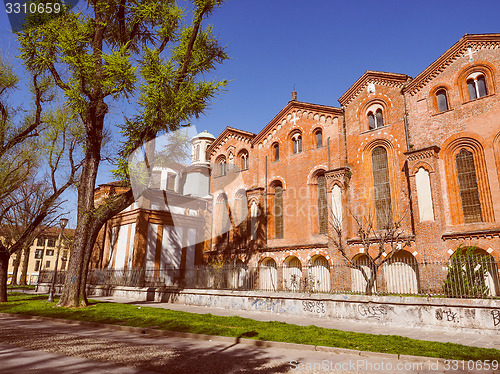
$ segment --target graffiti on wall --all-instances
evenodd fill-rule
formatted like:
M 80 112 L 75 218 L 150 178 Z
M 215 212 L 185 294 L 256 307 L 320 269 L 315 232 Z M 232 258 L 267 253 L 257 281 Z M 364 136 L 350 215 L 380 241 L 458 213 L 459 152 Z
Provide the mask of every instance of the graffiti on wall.
M 357 310 L 360 316 L 368 318 L 382 319 L 386 314 L 387 316 L 388 311 L 387 307 L 384 305 L 377 305 L 362 304 L 358 305 Z
M 496 309 L 498 310 L 492 310 L 491 312 L 493 320 L 493 323 L 494 327 L 500 325 L 500 310 Z
M 437 309 L 435 315 L 436 319 L 440 321 L 445 321 L 450 322 L 459 323 L 458 313 L 454 312 L 450 309 Z
M 321 301 L 308 301 L 304 300 L 303 302 L 302 300 L 303 311 L 314 313 L 326 313 L 325 302 Z

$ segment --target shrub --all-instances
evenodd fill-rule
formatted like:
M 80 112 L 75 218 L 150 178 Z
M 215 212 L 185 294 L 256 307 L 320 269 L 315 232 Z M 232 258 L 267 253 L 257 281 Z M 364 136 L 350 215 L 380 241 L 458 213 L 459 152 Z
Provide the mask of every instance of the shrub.
M 465 247 L 459 246 L 452 259 L 448 264 L 448 274 L 443 286 L 444 293 L 448 296 L 453 297 L 473 297 L 480 298 L 488 296 L 489 292 L 489 288 L 486 283 L 486 278 L 488 270 L 489 260 L 487 256 L 475 254 L 476 246 L 471 246 Z

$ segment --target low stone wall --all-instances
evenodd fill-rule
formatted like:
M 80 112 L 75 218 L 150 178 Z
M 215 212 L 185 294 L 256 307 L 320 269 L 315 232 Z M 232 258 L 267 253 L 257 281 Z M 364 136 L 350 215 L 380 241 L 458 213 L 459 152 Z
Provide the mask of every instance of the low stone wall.
M 391 326 L 403 326 L 450 330 L 475 331 L 481 330 L 485 333 L 500 333 L 500 300 L 457 299 L 414 297 L 315 294 L 303 294 L 280 292 L 230 291 L 216 290 L 201 290 L 192 289 L 175 291 L 171 290 L 155 293 L 155 301 L 164 302 L 222 308 L 236 310 L 256 311 L 299 316 L 340 319 L 348 321 L 358 321 L 369 322 Z
M 236 310 L 255 311 L 297 316 L 305 316 L 377 323 L 392 326 L 402 326 L 481 332 L 487 334 L 500 332 L 500 300 L 480 299 L 460 299 L 392 296 L 376 296 L 333 294 L 314 294 L 279 292 L 215 290 L 185 289 L 181 290 L 173 289 L 140 288 L 126 287 L 107 287 L 97 286 L 88 289 L 88 295 L 113 296 L 127 298 L 133 301 L 150 301 L 221 308 Z

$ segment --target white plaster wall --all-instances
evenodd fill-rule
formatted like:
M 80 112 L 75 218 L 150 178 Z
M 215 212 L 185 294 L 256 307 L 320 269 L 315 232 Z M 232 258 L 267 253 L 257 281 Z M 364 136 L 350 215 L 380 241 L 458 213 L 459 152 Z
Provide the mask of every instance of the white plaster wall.
M 419 213 L 420 221 L 434 221 L 434 215 L 432 197 L 430 182 L 429 172 L 423 168 L 419 168 L 419 169 L 415 175 Z

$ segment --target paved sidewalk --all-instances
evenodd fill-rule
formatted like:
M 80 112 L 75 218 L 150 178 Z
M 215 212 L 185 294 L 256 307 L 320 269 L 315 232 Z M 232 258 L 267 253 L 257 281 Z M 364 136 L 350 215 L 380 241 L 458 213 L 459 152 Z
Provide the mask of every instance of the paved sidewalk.
M 161 308 L 202 314 L 209 313 L 221 316 L 237 316 L 262 321 L 277 321 L 300 325 L 314 325 L 321 327 L 372 334 L 397 335 L 420 340 L 443 342 L 448 342 L 479 347 L 500 349 L 500 334 L 495 334 L 489 333 L 483 334 L 466 332 L 454 331 L 433 330 L 413 327 L 396 327 L 388 326 L 376 323 L 368 323 L 347 321 L 328 319 L 309 317 L 298 317 L 271 313 L 246 311 L 199 306 L 185 305 L 168 303 L 146 302 L 135 302 L 128 299 L 111 296 L 99 297 L 90 296 L 91 299 L 114 302 Z

